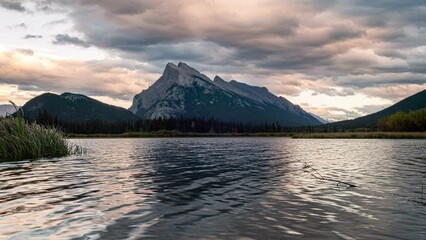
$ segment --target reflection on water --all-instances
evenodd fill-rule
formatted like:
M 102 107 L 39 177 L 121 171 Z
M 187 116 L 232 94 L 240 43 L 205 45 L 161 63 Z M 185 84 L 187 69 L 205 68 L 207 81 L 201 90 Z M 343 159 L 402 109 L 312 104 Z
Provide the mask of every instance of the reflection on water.
M 0 163 L 0 239 L 142 239 L 151 238 L 174 239 L 234 239 L 238 238 L 255 239 L 309 238 L 322 239 L 426 239 L 426 199 L 422 199 L 421 191 L 422 181 L 426 186 L 426 142 L 422 140 L 301 140 L 278 138 L 197 138 L 193 139 L 125 139 L 103 140 L 72 140 L 90 151 L 84 156 L 73 156 L 60 159 L 7 163 Z M 308 163 L 326 177 L 353 183 L 361 187 L 348 188 L 314 178 L 308 170 L 303 168 L 304 163 Z

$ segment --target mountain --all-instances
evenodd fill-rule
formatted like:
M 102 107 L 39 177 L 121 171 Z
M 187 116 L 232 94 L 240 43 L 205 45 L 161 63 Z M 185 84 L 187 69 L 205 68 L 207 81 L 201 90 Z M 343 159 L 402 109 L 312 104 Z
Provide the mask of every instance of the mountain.
M 118 107 L 106 104 L 96 100 L 80 94 L 64 93 L 62 95 L 58 95 L 50 93 L 46 93 L 36 97 L 27 102 L 23 107 L 25 117 L 29 119 L 35 119 L 41 111 L 47 111 L 50 115 L 62 120 L 73 121 L 96 120 L 100 120 L 112 122 L 117 121 L 129 121 L 138 120 L 139 118 L 129 111 L 123 108 Z
M 0 117 L 3 117 L 7 115 L 12 114 L 15 112 L 15 108 L 11 105 L 9 104 L 5 104 L 7 105 L 0 105 Z
M 276 96 L 263 87 L 252 86 L 232 80 L 228 82 L 216 76 L 213 81 L 200 72 L 184 63 L 179 63 L 177 66 L 172 63 L 168 63 L 161 77 L 150 87 L 134 97 L 133 104 L 129 110 L 142 118 L 153 119 L 161 117 L 195 117 L 208 118 L 213 117 L 224 121 L 260 123 L 265 121 L 270 122 L 278 122 L 283 126 L 321 125 L 321 122 L 298 106 L 293 104 L 284 98 Z
M 422 91 L 404 99 L 397 103 L 393 105 L 378 112 L 358 118 L 351 120 L 342 121 L 329 124 L 329 126 L 335 126 L 341 129 L 366 128 L 378 128 L 378 121 L 384 117 L 389 116 L 399 111 L 408 112 L 424 108 L 426 108 L 426 90 Z
M 321 117 L 312 113 L 309 113 L 320 122 L 323 124 L 331 123 L 331 121 Z

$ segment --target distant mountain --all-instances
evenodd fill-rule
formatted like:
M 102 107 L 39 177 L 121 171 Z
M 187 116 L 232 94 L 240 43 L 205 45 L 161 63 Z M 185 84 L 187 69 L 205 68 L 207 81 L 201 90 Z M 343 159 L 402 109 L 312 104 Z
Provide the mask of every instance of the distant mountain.
M 312 113 L 310 113 L 311 115 L 323 124 L 331 123 L 331 121 L 323 118 L 319 116 Z
M 365 116 L 351 120 L 342 121 L 329 124 L 329 126 L 335 126 L 342 129 L 365 128 L 378 128 L 378 121 L 383 118 L 391 115 L 399 111 L 406 112 L 412 111 L 424 108 L 426 108 L 426 90 L 424 90 L 407 98 L 393 105 L 378 112 Z
M 25 117 L 29 119 L 35 119 L 41 111 L 47 111 L 50 115 L 62 120 L 73 121 L 96 120 L 100 120 L 112 122 L 117 121 L 129 121 L 138 120 L 139 118 L 129 111 L 123 108 L 118 107 L 106 104 L 96 100 L 80 94 L 65 93 L 61 95 L 58 95 L 50 93 L 46 93 L 36 97 L 27 102 L 23 107 Z
M 197 117 L 208 118 L 213 117 L 224 121 L 261 123 L 262 122 L 278 122 L 283 126 L 321 125 L 321 122 L 298 106 L 293 104 L 284 98 L 276 96 L 263 87 L 256 87 L 234 81 L 227 82 L 216 75 L 213 81 L 205 75 L 183 63 L 176 64 L 168 63 L 161 77 L 151 86 L 134 97 L 133 104 L 129 110 L 142 118 L 153 119 L 161 117 Z
M 5 104 L 7 105 L 0 105 L 0 117 L 3 117 L 7 115 L 13 114 L 15 112 L 15 108 L 11 105 L 9 104 Z

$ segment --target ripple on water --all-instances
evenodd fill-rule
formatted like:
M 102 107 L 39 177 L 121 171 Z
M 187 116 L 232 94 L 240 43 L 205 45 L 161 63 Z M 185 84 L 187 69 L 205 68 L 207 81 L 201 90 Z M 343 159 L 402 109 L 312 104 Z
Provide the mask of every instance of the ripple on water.
M 212 239 L 223 238 L 260 239 L 305 238 L 328 239 L 332 238 L 349 239 L 393 238 L 408 239 L 426 239 L 426 206 L 421 196 L 421 183 L 426 183 L 426 144 L 425 140 L 312 140 L 273 138 L 189 138 L 185 139 L 148 139 L 72 140 L 77 144 L 89 149 L 88 154 L 59 159 L 4 163 L 0 164 L 0 238 L 11 239 L 127 239 L 150 238 L 177 239 Z M 353 183 L 360 187 L 348 188 L 314 178 L 310 169 L 304 169 L 305 162 L 311 165 L 323 176 Z

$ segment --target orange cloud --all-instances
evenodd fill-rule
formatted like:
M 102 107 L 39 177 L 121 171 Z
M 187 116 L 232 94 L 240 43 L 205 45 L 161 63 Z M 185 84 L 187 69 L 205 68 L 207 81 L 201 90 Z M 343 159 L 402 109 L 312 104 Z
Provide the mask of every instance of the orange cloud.
M 18 90 L 30 91 L 75 92 L 96 96 L 108 96 L 112 98 L 130 101 L 135 94 L 148 87 L 151 81 L 157 77 L 157 74 L 144 73 L 136 68 L 128 68 L 113 62 L 97 62 L 95 61 L 87 62 L 72 60 L 59 60 L 41 56 L 36 54 L 32 55 L 21 51 L 8 51 L 0 52 L 0 84 L 6 84 L 10 86 L 17 86 Z

